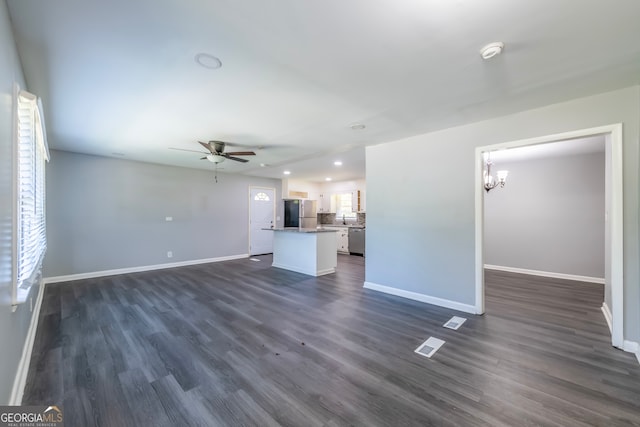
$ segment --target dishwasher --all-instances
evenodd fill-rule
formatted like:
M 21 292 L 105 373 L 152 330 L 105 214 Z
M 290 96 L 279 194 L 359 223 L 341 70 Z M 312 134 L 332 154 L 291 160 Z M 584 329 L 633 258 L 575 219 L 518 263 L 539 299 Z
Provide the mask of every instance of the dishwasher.
M 365 228 L 353 227 L 349 227 L 348 237 L 349 241 L 348 245 L 349 249 L 349 253 L 353 255 L 358 255 L 365 256 Z

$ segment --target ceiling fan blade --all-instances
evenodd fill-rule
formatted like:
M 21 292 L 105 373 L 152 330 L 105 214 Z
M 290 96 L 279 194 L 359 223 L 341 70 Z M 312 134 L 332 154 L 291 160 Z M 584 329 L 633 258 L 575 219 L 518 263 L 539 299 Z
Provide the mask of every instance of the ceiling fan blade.
M 226 154 L 237 156 L 235 155 L 255 155 L 255 152 L 251 151 L 237 151 L 235 152 L 226 152 Z
M 169 149 L 174 150 L 181 151 L 194 152 L 202 154 L 207 154 L 209 153 L 204 153 L 201 151 L 192 150 L 188 149 L 183 149 L 179 148 L 169 147 Z
M 230 156 L 229 154 L 226 153 L 222 154 L 222 156 L 228 159 L 241 162 L 244 163 L 249 162 L 247 161 L 249 160 L 236 157 Z
M 201 141 L 198 141 L 198 143 L 202 145 L 205 148 L 212 153 L 214 153 L 214 151 L 209 143 L 205 143 Z

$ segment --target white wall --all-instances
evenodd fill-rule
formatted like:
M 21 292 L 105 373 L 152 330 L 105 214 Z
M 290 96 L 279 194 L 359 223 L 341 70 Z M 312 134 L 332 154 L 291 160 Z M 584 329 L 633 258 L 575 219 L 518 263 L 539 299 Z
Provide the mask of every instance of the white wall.
M 334 182 L 326 182 L 321 184 L 321 192 L 326 193 L 337 193 L 345 191 L 359 190 L 362 192 L 366 190 L 366 181 L 363 179 L 361 180 L 340 181 Z
M 484 194 L 484 250 L 485 264 L 546 272 L 592 277 L 605 280 L 605 152 L 510 162 L 501 161 L 495 165 L 495 169 L 505 169 L 510 172 L 504 189 L 499 187 Z M 604 137 L 602 145 L 604 151 Z
M 0 1 L 0 167 L 0 331 L 0 342 L 2 346 L 0 361 L 0 404 L 8 403 L 32 314 L 29 309 L 29 304 L 20 305 L 15 313 L 11 313 L 11 291 L 14 254 L 12 250 L 12 200 L 13 182 L 12 177 L 13 119 L 13 83 L 18 83 L 22 89 L 26 89 L 21 65 L 17 54 L 5 1 Z M 40 287 L 34 286 L 30 292 L 34 300 Z
M 638 197 L 639 191 L 640 87 L 636 86 L 484 121 L 421 135 L 390 143 L 366 148 L 367 176 L 367 202 L 366 281 L 380 285 L 465 304 L 472 308 L 475 304 L 475 251 L 474 196 L 475 147 L 619 123 L 623 123 L 624 181 L 624 328 L 625 340 L 640 341 L 639 232 Z M 412 152 L 413 156 L 397 157 L 396 152 Z
M 321 184 L 302 180 L 290 179 L 282 179 L 282 193 L 284 196 L 284 198 L 290 197 L 288 192 L 303 192 L 308 193 L 308 198 L 316 201 L 320 192 L 320 188 Z
M 213 173 L 208 171 L 152 164 L 52 150 L 47 177 L 47 225 L 48 251 L 45 258 L 44 273 L 46 277 L 52 277 L 186 261 L 248 254 L 249 200 L 249 185 L 276 188 L 276 200 L 280 198 L 281 180 L 218 173 L 218 183 L 215 183 Z M 276 203 L 276 215 L 281 215 L 281 206 Z M 166 257 L 168 250 L 173 252 L 173 258 Z M 174 219 L 169 222 L 165 220 L 168 215 Z

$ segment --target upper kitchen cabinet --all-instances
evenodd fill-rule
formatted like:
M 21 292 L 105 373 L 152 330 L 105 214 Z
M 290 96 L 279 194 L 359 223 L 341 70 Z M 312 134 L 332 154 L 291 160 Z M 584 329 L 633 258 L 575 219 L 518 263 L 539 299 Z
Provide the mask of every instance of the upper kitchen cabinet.
M 351 192 L 352 198 L 352 207 L 354 212 L 365 212 L 365 190 L 363 189 L 357 189 L 359 190 L 354 190 Z
M 332 199 L 331 194 L 320 193 L 319 195 L 318 204 L 318 212 L 323 213 L 335 213 L 335 206 L 333 212 L 332 209 Z
M 363 186 L 359 191 L 359 202 L 360 200 L 359 208 L 358 212 L 366 212 L 366 187 Z
M 320 197 L 321 195 L 319 191 L 309 191 L 307 195 L 307 199 L 317 201 L 317 209 L 319 213 L 320 211 L 320 202 L 321 198 Z

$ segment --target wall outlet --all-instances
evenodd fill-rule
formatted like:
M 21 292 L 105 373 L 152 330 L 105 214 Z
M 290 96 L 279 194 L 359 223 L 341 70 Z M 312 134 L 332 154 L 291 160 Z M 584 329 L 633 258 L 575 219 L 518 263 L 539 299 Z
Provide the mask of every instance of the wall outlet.
M 171 216 L 166 216 L 165 219 L 165 221 L 170 222 L 168 221 L 173 221 L 173 217 Z
M 170 258 L 174 257 L 173 256 L 173 255 L 172 251 L 168 251 L 167 253 L 167 257 Z
M 276 219 L 278 221 L 280 221 L 280 216 L 277 216 Z

